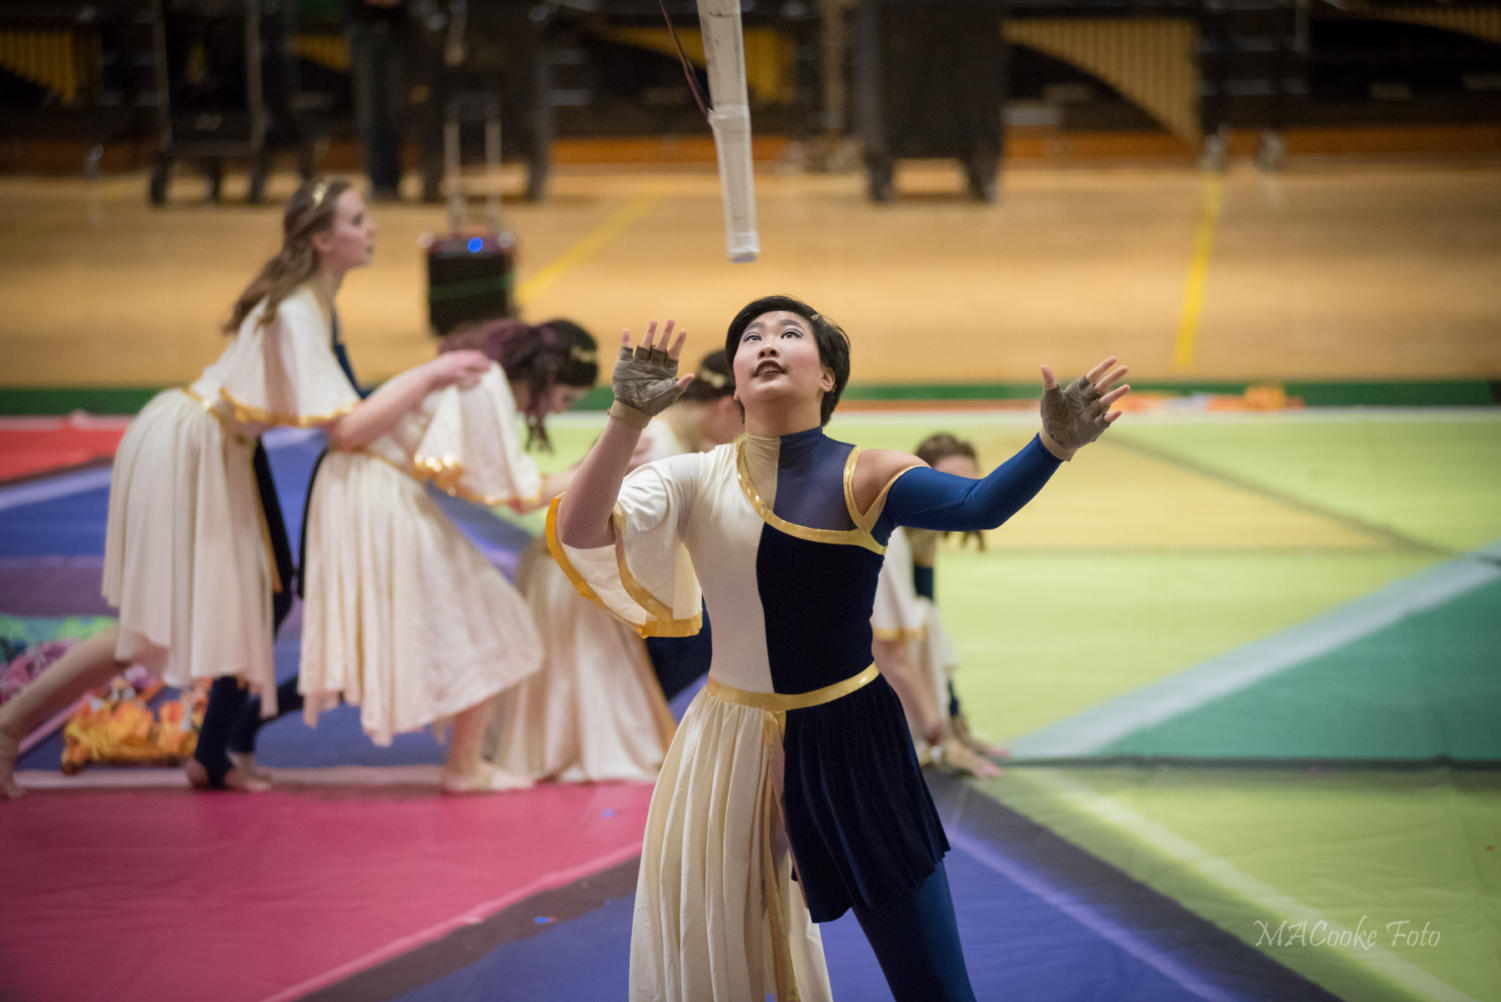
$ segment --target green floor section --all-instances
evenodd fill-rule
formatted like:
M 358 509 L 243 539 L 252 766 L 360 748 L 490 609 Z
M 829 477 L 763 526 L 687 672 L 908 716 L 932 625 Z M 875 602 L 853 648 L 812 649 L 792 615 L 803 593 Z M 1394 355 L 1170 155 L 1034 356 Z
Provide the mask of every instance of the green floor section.
M 954 553 L 941 557 L 939 603 L 962 660 L 954 681 L 975 724 L 990 740 L 1005 744 L 1220 654 L 1289 627 L 1424 568 L 1427 558 L 1397 553 L 1333 553 L 1307 561 L 1274 554 L 1044 554 L 992 552 L 986 554 Z
M 1222 473 L 1247 486 L 1348 517 L 1367 527 L 1387 529 L 1408 539 L 1460 551 L 1480 547 L 1501 536 L 1501 415 L 1481 411 L 1428 417 L 1410 412 L 1313 420 L 1273 415 L 1255 421 L 1154 424 L 1123 422 L 1111 444 L 1124 447 L 1141 445 L 1181 459 L 1208 473 Z
M 1174 757 L 1424 759 L 1436 757 L 1501 762 L 1501 596 L 1501 582 L 1493 582 L 1426 611 L 1158 725 L 1140 729 L 1100 750 L 1100 754 Z
M 1440 769 L 1406 772 L 1222 769 L 1162 767 L 1072 770 L 1018 768 L 984 785 L 986 792 L 1349 1001 L 1501 999 L 1501 772 Z

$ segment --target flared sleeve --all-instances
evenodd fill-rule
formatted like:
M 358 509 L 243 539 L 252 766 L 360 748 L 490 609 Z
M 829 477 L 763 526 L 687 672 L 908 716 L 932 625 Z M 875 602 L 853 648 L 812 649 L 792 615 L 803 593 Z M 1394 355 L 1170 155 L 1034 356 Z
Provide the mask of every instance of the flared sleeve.
M 508 383 L 500 366 L 493 363 L 476 385 L 465 389 L 455 384 L 435 392 L 430 419 L 412 458 L 415 474 L 450 494 L 484 505 L 518 504 L 535 507 L 541 491 L 541 476 L 534 462 L 523 450 L 520 421 Z
M 312 292 L 303 286 L 280 303 L 270 324 L 260 325 L 264 305 L 258 307 L 246 318 L 233 342 L 206 375 L 212 375 L 219 384 L 218 393 L 240 422 L 305 427 L 326 424 L 354 409 L 361 399 L 339 364 L 332 347 L 331 333 Z
M 908 642 L 923 637 L 927 620 L 927 612 L 917 595 L 913 583 L 913 555 L 906 531 L 898 529 L 891 534 L 878 580 L 871 623 L 875 640 Z
M 689 454 L 656 461 L 642 466 L 624 480 L 612 516 L 616 539 L 613 546 L 582 549 L 565 545 L 558 536 L 556 521 L 560 498 L 554 501 L 548 513 L 546 532 L 548 548 L 577 590 L 644 636 L 686 636 L 696 634 L 702 626 L 702 594 L 684 540 L 706 460 L 705 454 Z

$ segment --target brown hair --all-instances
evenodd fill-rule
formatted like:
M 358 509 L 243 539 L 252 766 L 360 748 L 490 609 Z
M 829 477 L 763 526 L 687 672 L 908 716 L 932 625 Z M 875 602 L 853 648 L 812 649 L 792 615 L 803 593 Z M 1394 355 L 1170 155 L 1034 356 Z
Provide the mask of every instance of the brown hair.
M 586 389 L 594 387 L 598 374 L 597 345 L 592 335 L 572 321 L 556 318 L 534 326 L 513 318 L 499 318 L 465 327 L 443 338 L 439 352 L 463 349 L 479 350 L 501 365 L 509 381 L 528 385 L 531 398 L 525 411 L 528 428 L 527 448 L 538 442 L 548 452 L 552 448 L 545 426 L 545 400 L 552 387 L 559 384 Z
M 977 467 L 979 461 L 975 447 L 969 442 L 947 432 L 932 434 L 917 446 L 916 455 L 931 467 L 943 459 L 955 456 L 963 456 L 975 461 Z
M 717 350 L 706 355 L 700 363 L 695 373 L 696 378 L 688 386 L 679 398 L 686 401 L 714 401 L 733 395 L 735 388 L 733 370 L 728 358 L 723 350 Z
M 934 466 L 943 459 L 958 456 L 967 457 L 979 465 L 978 454 L 973 444 L 950 433 L 940 432 L 929 436 L 918 445 L 915 455 L 930 466 Z M 985 537 L 980 531 L 965 532 L 961 538 L 961 544 L 973 539 L 981 551 L 986 549 Z
M 350 181 L 313 179 L 303 183 L 289 200 L 283 216 L 283 244 L 277 254 L 268 260 L 239 296 L 223 329 L 228 334 L 235 334 L 259 302 L 264 300 L 266 305 L 259 322 L 263 327 L 273 321 L 278 306 L 295 289 L 315 274 L 319 264 L 317 252 L 312 243 L 312 235 L 330 229 L 336 217 L 336 202 L 340 195 L 351 187 Z

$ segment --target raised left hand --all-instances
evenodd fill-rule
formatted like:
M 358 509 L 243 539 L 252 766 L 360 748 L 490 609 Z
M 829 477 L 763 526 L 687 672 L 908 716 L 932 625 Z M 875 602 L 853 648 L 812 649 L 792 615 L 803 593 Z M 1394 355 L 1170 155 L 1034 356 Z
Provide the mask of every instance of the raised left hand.
M 1103 360 L 1083 376 L 1064 388 L 1060 387 L 1050 367 L 1043 365 L 1041 369 L 1044 391 L 1041 402 L 1042 429 L 1041 436 L 1044 445 L 1061 459 L 1069 459 L 1081 447 L 1099 438 L 1120 415 L 1120 411 L 1111 411 L 1110 406 L 1130 391 L 1129 383 L 1111 389 L 1128 371 L 1126 366 L 1115 367 L 1116 357 L 1110 356 Z

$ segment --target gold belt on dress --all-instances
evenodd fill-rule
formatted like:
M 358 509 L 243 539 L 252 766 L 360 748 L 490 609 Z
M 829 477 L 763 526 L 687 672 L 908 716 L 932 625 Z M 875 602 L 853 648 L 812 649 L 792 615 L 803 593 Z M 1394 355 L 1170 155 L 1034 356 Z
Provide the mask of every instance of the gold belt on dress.
M 873 663 L 858 674 L 815 690 L 799 693 L 753 692 L 732 687 L 710 677 L 707 683 L 707 690 L 710 696 L 729 702 L 777 713 L 816 706 L 831 702 L 853 693 L 871 682 L 881 673 Z
M 817 689 L 800 693 L 755 692 L 740 689 L 709 678 L 706 689 L 711 697 L 763 711 L 763 739 L 768 756 L 768 768 L 772 781 L 763 785 L 758 812 L 761 826 L 759 834 L 762 888 L 767 904 L 767 915 L 771 929 L 772 963 L 777 1002 L 796 1002 L 800 997 L 791 952 L 791 923 L 783 880 L 784 866 L 773 846 L 780 839 L 785 846 L 785 823 L 782 811 L 782 743 L 787 712 L 830 703 L 861 689 L 880 675 L 873 662 L 858 674 Z
M 225 434 L 244 445 L 253 447 L 256 443 L 255 437 L 246 436 L 234 422 L 211 401 L 204 398 L 190 387 L 183 387 L 182 392 L 198 404 L 220 424 Z
M 269 526 L 263 501 L 257 488 L 256 505 L 263 544 L 267 554 L 269 570 L 274 593 L 283 593 L 284 583 L 281 579 L 275 549 L 270 535 Z M 210 401 L 205 399 L 190 387 L 183 387 L 182 392 L 198 404 L 219 423 L 225 434 L 242 444 L 253 449 L 258 439 L 240 434 L 236 425 Z M 251 455 L 253 469 L 254 459 L 254 451 Z

